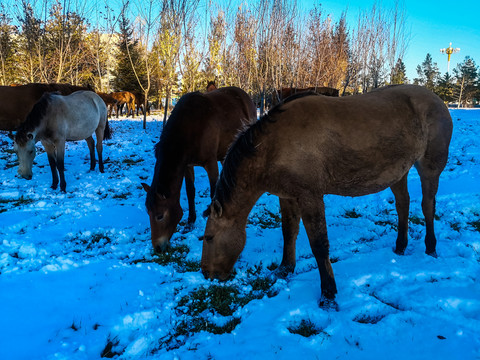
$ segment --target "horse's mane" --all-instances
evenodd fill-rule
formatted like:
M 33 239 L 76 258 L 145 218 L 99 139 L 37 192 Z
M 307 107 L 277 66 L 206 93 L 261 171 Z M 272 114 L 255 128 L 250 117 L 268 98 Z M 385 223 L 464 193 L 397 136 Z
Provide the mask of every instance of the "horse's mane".
M 35 104 L 30 112 L 27 116 L 25 121 L 17 128 L 17 132 L 15 136 L 15 141 L 18 143 L 26 143 L 27 139 L 27 133 L 33 130 L 40 125 L 41 121 L 46 114 L 49 105 L 51 100 L 52 93 L 44 93 L 40 99 Z
M 172 142 L 176 142 L 175 135 L 177 132 L 177 120 L 179 117 L 179 113 L 184 107 L 189 106 L 189 102 L 195 101 L 196 98 L 203 97 L 203 93 L 198 92 L 187 93 L 181 97 L 175 106 L 160 136 L 159 142 L 155 145 L 154 150 L 156 161 L 154 176 L 150 191 L 147 192 L 146 205 L 147 211 L 152 210 L 155 203 L 155 198 L 157 193 L 160 193 L 168 198 L 170 196 L 169 191 L 159 180 L 159 168 L 157 168 L 157 164 L 161 164 L 166 160 L 166 155 L 171 156 L 180 155 L 168 151 L 168 148 Z M 198 110 L 197 106 L 193 107 Z
M 236 139 L 230 147 L 227 153 L 219 179 L 216 186 L 215 197 L 222 204 L 231 200 L 232 190 L 236 187 L 237 173 L 238 168 L 244 159 L 252 157 L 256 152 L 256 140 L 260 134 L 267 134 L 267 125 L 276 122 L 276 115 L 283 112 L 282 106 L 287 103 L 297 99 L 309 96 L 320 96 L 313 92 L 301 92 L 288 97 L 282 102 L 273 107 L 268 113 L 264 115 L 256 122 L 250 125 L 238 134 Z

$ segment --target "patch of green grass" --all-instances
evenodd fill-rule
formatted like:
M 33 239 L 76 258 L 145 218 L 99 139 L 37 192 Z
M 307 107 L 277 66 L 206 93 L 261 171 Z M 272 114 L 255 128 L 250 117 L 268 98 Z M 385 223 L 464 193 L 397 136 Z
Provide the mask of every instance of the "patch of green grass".
M 0 199 L 0 213 L 7 211 L 9 208 L 18 207 L 24 205 L 28 205 L 35 202 L 35 200 L 27 198 L 24 198 L 22 195 L 20 198 L 16 199 L 7 199 L 9 198 Z
M 171 246 L 165 251 L 161 253 L 155 252 L 151 259 L 140 259 L 133 261 L 134 264 L 143 263 L 156 263 L 163 266 L 174 265 L 177 271 L 182 272 L 196 272 L 200 270 L 200 264 L 198 261 L 186 260 L 185 259 L 190 250 L 187 245 L 174 245 L 176 246 Z
M 460 232 L 461 228 L 460 223 L 456 222 L 454 222 L 450 223 L 450 225 L 451 229 L 455 231 Z
M 423 226 L 425 225 L 425 221 L 424 219 L 419 217 L 415 215 L 413 215 L 409 217 L 409 219 L 410 223 L 418 225 L 422 225 Z
M 376 225 L 385 227 L 386 226 L 390 226 L 393 230 L 397 231 L 398 229 L 398 225 L 394 222 L 390 220 L 378 220 L 380 221 L 375 221 L 374 224 Z
M 347 210 L 344 215 L 345 218 L 358 218 L 362 216 L 360 213 L 359 213 L 354 209 L 350 210 Z
M 480 232 L 480 219 L 475 221 L 469 222 L 468 223 L 469 225 L 473 227 L 476 231 Z
M 134 165 L 144 161 L 143 159 L 134 159 L 126 158 L 122 160 L 122 163 L 125 164 L 130 165 Z
M 121 356 L 124 352 L 125 348 L 120 350 L 121 349 L 118 349 L 119 345 L 119 341 L 117 337 L 116 337 L 112 339 L 108 339 L 107 343 L 105 347 L 100 354 L 101 358 L 113 358 L 117 356 Z
M 307 319 L 308 320 L 302 319 L 300 323 L 298 324 L 287 327 L 290 333 L 300 335 L 306 337 L 314 336 L 319 334 L 323 331 L 317 327 L 311 320 Z
M 186 336 L 203 331 L 218 335 L 220 334 L 231 333 L 242 320 L 238 317 L 233 317 L 223 325 L 217 325 L 212 322 L 201 317 L 197 317 L 192 319 L 180 321 L 175 327 L 175 337 L 183 335 Z
M 112 198 L 115 199 L 120 199 L 125 200 L 129 198 L 130 196 L 131 198 L 132 193 L 130 192 L 125 192 L 127 193 L 117 194 L 113 195 Z

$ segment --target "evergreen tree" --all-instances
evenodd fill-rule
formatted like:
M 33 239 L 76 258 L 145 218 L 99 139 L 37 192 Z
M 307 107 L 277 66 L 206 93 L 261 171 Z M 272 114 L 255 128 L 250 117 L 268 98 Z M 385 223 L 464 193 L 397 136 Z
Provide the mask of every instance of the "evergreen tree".
M 453 81 L 453 79 L 449 73 L 447 71 L 443 77 L 439 79 L 437 88 L 436 92 L 439 97 L 447 103 L 455 100 L 455 87 Z
M 138 41 L 133 39 L 133 29 L 124 11 L 122 11 L 119 22 L 120 30 L 118 47 L 119 49 L 117 66 L 113 73 L 112 87 L 117 91 L 140 91 L 140 87 L 138 83 L 137 75 L 143 85 L 146 83 L 145 74 L 145 65 L 142 61 Z
M 463 62 L 457 65 L 457 66 L 453 71 L 457 80 L 456 84 L 459 89 L 459 93 L 462 93 L 460 101 L 464 106 L 468 103 L 472 103 L 474 99 L 479 98 L 479 67 L 476 65 L 474 60 L 468 56 L 466 56 Z
M 391 72 L 390 79 L 390 83 L 393 84 L 404 84 L 408 82 L 408 80 L 406 74 L 406 68 L 404 62 L 399 58 Z
M 434 63 L 431 54 L 427 53 L 426 57 L 422 64 L 417 66 L 416 70 L 419 77 L 414 79 L 414 84 L 422 85 L 431 90 L 434 91 L 438 81 L 440 74 L 440 72 L 438 68 L 437 63 Z

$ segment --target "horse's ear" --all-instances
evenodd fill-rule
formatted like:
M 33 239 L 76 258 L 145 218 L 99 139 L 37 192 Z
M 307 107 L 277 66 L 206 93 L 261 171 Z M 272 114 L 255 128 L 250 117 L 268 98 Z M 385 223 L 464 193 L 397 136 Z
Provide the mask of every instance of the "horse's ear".
M 222 206 L 218 200 L 214 200 L 213 204 L 213 208 L 217 217 L 221 217 L 223 212 Z
M 147 184 L 142 182 L 141 184 L 143 188 L 146 192 L 149 192 L 151 187 Z

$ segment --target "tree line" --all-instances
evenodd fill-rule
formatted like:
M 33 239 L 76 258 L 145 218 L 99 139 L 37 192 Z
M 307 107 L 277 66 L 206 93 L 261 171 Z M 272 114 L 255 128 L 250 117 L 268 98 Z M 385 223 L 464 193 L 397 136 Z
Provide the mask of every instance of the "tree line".
M 0 5 L 0 85 L 6 85 L 33 82 L 66 82 L 76 85 L 89 85 L 98 91 L 128 91 L 143 92 L 152 101 L 159 103 L 190 91 L 203 90 L 207 82 L 213 80 L 220 86 L 239 86 L 251 94 L 261 106 L 274 90 L 283 87 L 329 86 L 339 89 L 341 94 L 355 94 L 388 84 L 408 83 L 403 60 L 410 36 L 406 29 L 405 11 L 397 1 L 388 9 L 376 3 L 370 8 L 360 12 L 354 21 L 348 24 L 346 11 L 336 20 L 324 12 L 319 1 L 307 9 L 302 9 L 302 2 L 287 0 L 218 1 L 206 0 L 126 0 L 117 6 L 81 0 L 23 0 Z M 478 102 L 479 72 L 473 60 L 467 57 L 452 73 L 442 76 L 428 54 L 426 60 L 417 67 L 418 77 L 412 82 L 427 86 L 436 92 L 446 101 L 460 100 L 464 105 Z

